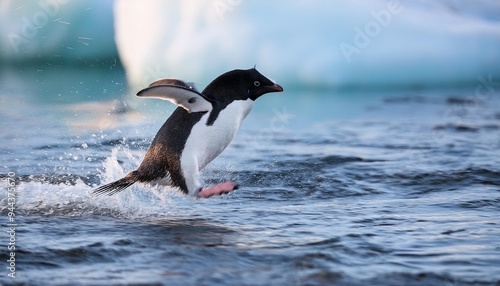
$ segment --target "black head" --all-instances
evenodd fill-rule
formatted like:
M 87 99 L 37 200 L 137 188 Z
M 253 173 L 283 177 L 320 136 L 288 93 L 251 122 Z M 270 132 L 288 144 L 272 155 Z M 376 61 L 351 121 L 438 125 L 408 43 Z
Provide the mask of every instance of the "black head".
M 229 101 L 250 99 L 255 100 L 262 95 L 271 92 L 282 92 L 284 88 L 270 80 L 257 71 L 255 68 L 245 70 L 236 70 L 230 71 L 221 75 L 214 80 L 201 92 L 208 97 L 222 102 Z

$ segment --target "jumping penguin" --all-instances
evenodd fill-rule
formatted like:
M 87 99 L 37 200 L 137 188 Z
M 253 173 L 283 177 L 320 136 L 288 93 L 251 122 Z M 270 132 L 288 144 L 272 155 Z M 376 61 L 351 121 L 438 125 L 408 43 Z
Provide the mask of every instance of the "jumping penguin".
M 121 179 L 98 188 L 92 192 L 97 195 L 105 194 L 110 196 L 123 190 L 137 182 L 173 186 L 179 188 L 183 193 L 196 197 L 207 197 L 228 193 L 238 188 L 238 184 L 231 182 L 224 182 L 208 188 L 202 188 L 198 173 L 224 150 L 234 137 L 242 122 L 252 109 L 254 101 L 262 95 L 271 92 L 282 92 L 283 88 L 252 68 L 247 70 L 235 70 L 222 74 L 210 83 L 201 93 L 196 90 L 193 85 L 180 80 L 172 79 L 164 79 L 153 82 L 146 88 L 137 93 L 138 97 L 145 97 L 157 98 L 170 101 L 179 106 L 166 121 L 156 135 L 139 167 Z

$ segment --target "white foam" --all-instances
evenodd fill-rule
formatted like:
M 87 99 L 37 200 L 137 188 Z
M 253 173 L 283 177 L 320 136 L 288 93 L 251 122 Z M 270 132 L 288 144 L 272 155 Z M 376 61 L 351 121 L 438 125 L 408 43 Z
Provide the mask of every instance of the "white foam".
M 174 189 L 161 187 L 153 188 L 146 185 L 136 184 L 113 196 L 95 196 L 91 194 L 95 186 L 87 186 L 82 180 L 78 179 L 74 184 L 62 182 L 58 184 L 52 184 L 36 181 L 22 181 L 15 186 L 16 202 L 15 211 L 17 215 L 60 215 L 71 216 L 94 215 L 107 215 L 119 217 L 134 218 L 177 215 L 183 213 L 179 209 L 189 208 L 196 201 L 191 198 L 184 196 Z M 133 165 L 137 166 L 138 156 L 126 148 L 118 147 L 112 149 L 111 154 L 103 163 L 101 183 L 110 182 L 121 178 L 128 170 L 124 170 L 123 165 Z M 2 192 L 0 199 L 3 212 L 7 206 L 7 197 L 6 192 Z M 118 163 L 119 159 L 125 162 L 122 164 Z

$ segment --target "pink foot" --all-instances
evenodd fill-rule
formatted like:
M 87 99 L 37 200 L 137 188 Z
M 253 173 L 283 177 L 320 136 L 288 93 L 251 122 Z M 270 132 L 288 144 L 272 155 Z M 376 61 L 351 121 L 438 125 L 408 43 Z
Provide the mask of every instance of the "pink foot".
M 235 190 L 239 187 L 236 183 L 230 182 L 224 182 L 208 188 L 202 188 L 198 194 L 198 197 L 205 198 L 212 197 L 210 196 L 216 195 L 220 195 L 231 192 L 231 191 Z

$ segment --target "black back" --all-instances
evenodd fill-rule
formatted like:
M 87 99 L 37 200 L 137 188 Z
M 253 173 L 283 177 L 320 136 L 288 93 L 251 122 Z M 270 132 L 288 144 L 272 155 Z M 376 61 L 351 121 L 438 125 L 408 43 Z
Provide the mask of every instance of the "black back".
M 147 182 L 163 178 L 167 175 L 174 186 L 179 187 L 183 192 L 187 193 L 187 187 L 181 172 L 180 159 L 182 152 L 193 127 L 203 116 L 205 112 L 193 113 L 188 113 L 185 109 L 178 107 L 167 120 L 160 129 L 156 135 L 147 152 L 144 159 L 138 169 L 138 179 L 143 182 Z
M 138 180 L 142 182 L 148 182 L 163 178 L 167 176 L 171 181 L 172 185 L 178 187 L 184 192 L 188 192 L 182 172 L 180 164 L 180 159 L 188 138 L 194 125 L 199 122 L 205 112 L 189 113 L 185 109 L 178 107 L 166 121 L 156 135 L 147 152 L 143 161 L 137 170 Z M 208 119 L 206 124 L 210 126 L 214 123 L 220 112 L 234 100 L 243 100 L 250 99 L 255 100 L 263 94 L 270 91 L 264 87 L 274 85 L 274 83 L 262 75 L 255 69 L 247 70 L 234 70 L 223 74 L 211 82 L 202 92 L 203 95 L 213 100 L 213 108 Z

